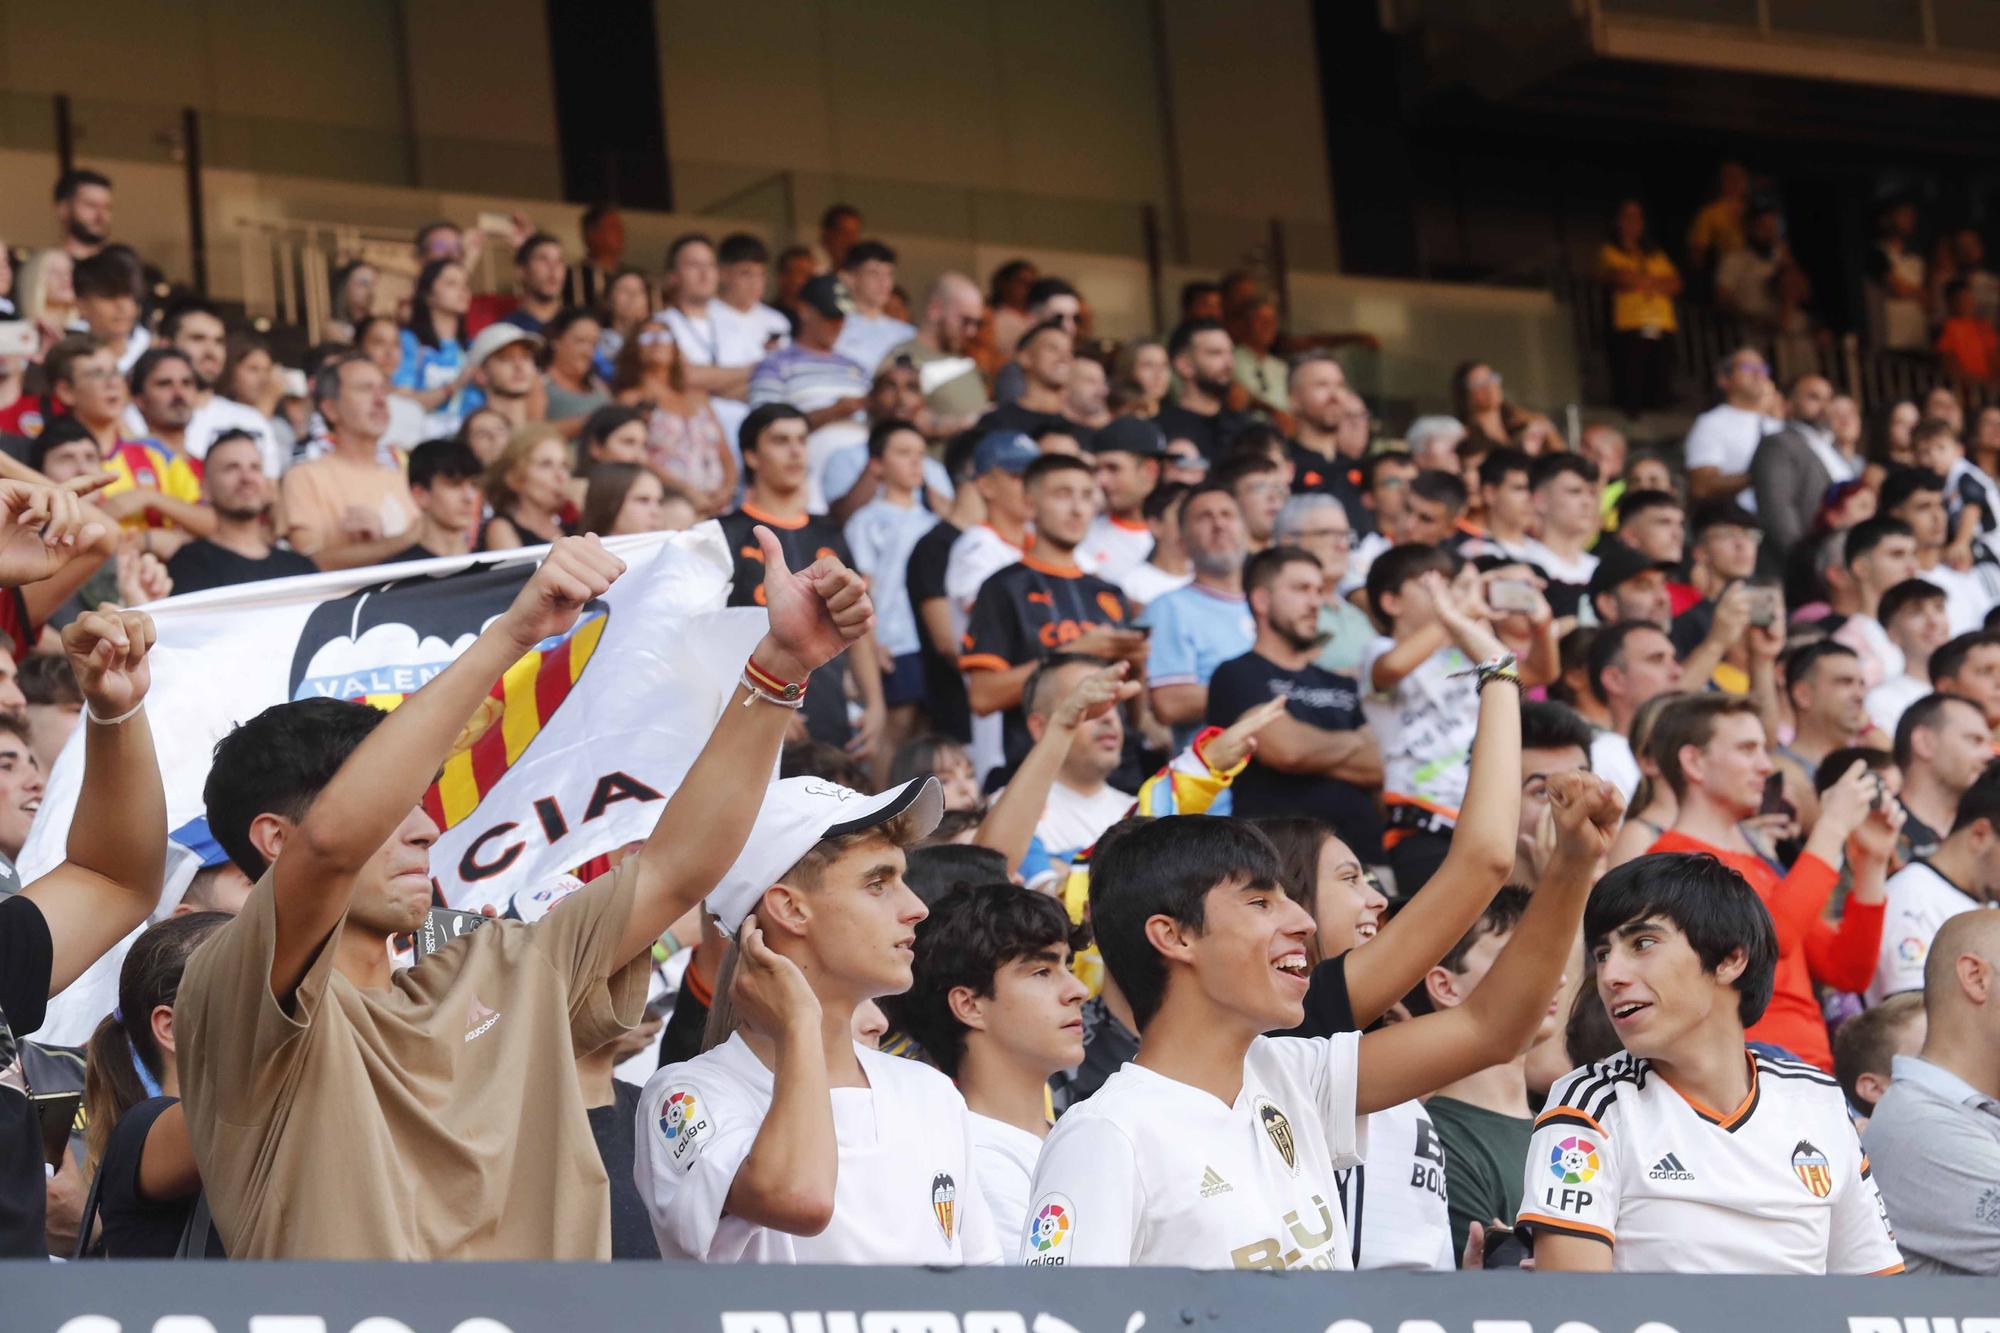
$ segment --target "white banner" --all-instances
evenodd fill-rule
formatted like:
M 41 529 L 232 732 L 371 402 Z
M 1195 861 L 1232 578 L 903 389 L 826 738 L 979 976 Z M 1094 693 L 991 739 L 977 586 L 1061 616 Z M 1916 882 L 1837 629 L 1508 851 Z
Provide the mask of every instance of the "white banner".
M 443 831 L 432 852 L 432 873 L 449 905 L 475 909 L 645 836 L 709 733 L 767 619 L 761 610 L 724 610 L 732 565 L 718 526 L 710 522 L 688 532 L 620 538 L 608 543 L 629 569 L 565 637 L 544 642 L 510 669 L 468 724 L 424 803 Z M 204 786 L 216 741 L 274 703 L 313 697 L 357 699 L 392 708 L 455 658 L 511 601 L 547 548 L 534 548 L 276 580 L 168 599 L 147 608 L 159 626 L 147 712 L 160 756 L 170 828 L 183 843 L 200 837 Z M 79 726 L 49 775 L 47 795 L 20 859 L 24 881 L 60 862 L 81 780 L 83 728 Z M 176 901 L 192 870 L 183 865 L 167 900 Z

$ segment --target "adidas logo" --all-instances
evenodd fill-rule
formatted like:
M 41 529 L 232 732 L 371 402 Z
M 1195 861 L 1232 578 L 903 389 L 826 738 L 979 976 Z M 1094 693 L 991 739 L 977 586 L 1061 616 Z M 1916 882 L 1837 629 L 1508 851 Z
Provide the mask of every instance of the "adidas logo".
M 491 1009 L 474 997 L 469 1006 L 466 1019 L 468 1028 L 462 1040 L 469 1043 L 489 1030 L 501 1017 L 500 1013 Z
M 1199 1195 L 1204 1199 L 1214 1197 L 1220 1194 L 1233 1191 L 1233 1186 L 1223 1180 L 1213 1167 L 1205 1167 Z
M 1657 1162 L 1648 1172 L 1648 1178 L 1653 1180 L 1674 1181 L 1693 1181 L 1694 1174 L 1686 1168 L 1675 1154 L 1669 1153 Z

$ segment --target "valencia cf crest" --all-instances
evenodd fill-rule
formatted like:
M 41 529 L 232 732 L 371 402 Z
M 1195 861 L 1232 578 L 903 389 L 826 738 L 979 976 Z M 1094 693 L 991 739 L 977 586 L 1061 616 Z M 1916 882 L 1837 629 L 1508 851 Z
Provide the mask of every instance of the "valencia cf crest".
M 1292 1127 L 1288 1117 L 1267 1099 L 1259 1098 L 1256 1107 L 1261 1126 L 1289 1170 L 1297 1174 L 1298 1166 L 1296 1145 Z
M 407 577 L 373 585 L 315 607 L 301 632 L 288 677 L 290 699 L 335 698 L 391 709 L 450 664 L 485 626 L 506 610 L 536 566 L 518 563 L 506 566 L 479 563 L 448 575 Z M 448 830 L 471 815 L 483 798 L 521 756 L 568 696 L 601 640 L 609 618 L 609 605 L 599 599 L 588 604 L 569 633 L 541 642 L 511 666 L 465 723 L 422 806 L 441 829 Z
M 953 1177 L 946 1173 L 939 1173 L 934 1176 L 932 1184 L 932 1204 L 934 1213 L 944 1239 L 948 1244 L 952 1239 L 954 1231 L 956 1190 Z
M 1829 1159 L 1809 1141 L 1800 1140 L 1792 1154 L 1792 1168 L 1803 1184 L 1818 1198 L 1826 1198 L 1834 1187 Z

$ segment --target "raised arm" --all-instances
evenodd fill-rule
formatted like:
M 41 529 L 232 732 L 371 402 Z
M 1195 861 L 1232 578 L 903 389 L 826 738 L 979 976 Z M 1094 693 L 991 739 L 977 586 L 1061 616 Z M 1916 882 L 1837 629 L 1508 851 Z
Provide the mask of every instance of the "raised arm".
M 1044 722 L 1043 731 L 981 823 L 973 839 L 974 844 L 1002 851 L 1010 871 L 1020 867 L 1055 781 L 1079 727 L 1135 696 L 1141 688 L 1137 682 L 1125 680 L 1130 664 L 1119 661 L 1081 678 Z
M 45 917 L 53 944 L 50 996 L 60 992 L 120 939 L 145 921 L 158 903 L 164 880 L 167 822 L 163 786 L 142 702 L 151 682 L 147 657 L 157 633 L 149 616 L 139 612 L 91 612 L 66 628 L 62 640 L 85 700 L 85 770 L 63 862 L 22 890 Z
M 504 671 L 544 639 L 568 631 L 588 601 L 603 594 L 624 569 L 624 562 L 605 550 L 594 536 L 558 541 L 504 614 L 491 623 L 457 660 L 400 705 L 357 747 L 314 801 L 277 857 L 273 870 L 277 936 L 272 958 L 272 994 L 288 1000 L 323 941 L 346 913 L 355 875 L 419 803 L 464 725 Z
M 1356 1107 L 1362 1114 L 1396 1105 L 1520 1053 L 1528 1047 L 1557 990 L 1599 862 L 1619 824 L 1622 803 L 1611 783 L 1586 772 L 1569 772 L 1550 777 L 1547 791 L 1558 822 L 1558 846 L 1543 882 L 1537 887 L 1520 923 L 1488 974 L 1463 1004 L 1362 1037 Z
M 747 842 L 794 712 L 759 699 L 739 685 L 717 725 L 638 854 L 639 866 L 631 914 L 615 957 L 625 961 L 649 949 L 660 934 L 696 904 L 722 879 Z M 754 530 L 764 556 L 769 631 L 750 656 L 760 670 L 785 682 L 802 682 L 869 632 L 875 621 L 863 578 L 830 555 L 801 572 L 789 571 L 774 533 L 761 525 Z
M 1451 949 L 1483 912 L 1512 869 L 1520 803 L 1520 700 L 1518 688 L 1497 681 L 1479 692 L 1479 719 L 1471 754 L 1466 796 L 1445 859 L 1422 892 L 1384 925 L 1367 947 L 1349 953 L 1345 965 L 1350 1001 L 1357 1023 L 1365 1027 L 1403 996 Z

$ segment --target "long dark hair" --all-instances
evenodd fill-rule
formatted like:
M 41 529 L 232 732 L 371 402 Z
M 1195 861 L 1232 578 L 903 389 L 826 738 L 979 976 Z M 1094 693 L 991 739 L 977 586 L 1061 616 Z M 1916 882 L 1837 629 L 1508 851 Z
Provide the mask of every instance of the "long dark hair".
M 1325 843 L 1334 836 L 1334 830 L 1323 821 L 1309 817 L 1262 817 L 1249 821 L 1270 840 L 1278 855 L 1278 883 L 1285 893 L 1317 920 L 1317 900 L 1319 888 L 1319 862 Z M 1315 966 L 1324 959 L 1323 944 L 1316 930 L 1307 945 L 1309 961 Z
M 85 1102 L 87 1118 L 85 1177 L 95 1172 L 114 1127 L 126 1112 L 151 1095 L 164 1080 L 166 1058 L 153 1033 L 152 1014 L 160 1005 L 172 1006 L 189 957 L 203 941 L 233 918 L 225 912 L 199 912 L 169 918 L 141 934 L 127 953 L 119 974 L 118 1008 L 101 1020 L 87 1043 Z
M 464 267 L 463 262 L 456 258 L 447 257 L 430 261 L 420 270 L 412 295 L 408 327 L 421 344 L 433 348 L 442 348 L 441 340 L 436 330 L 430 303 L 431 292 L 444 271 L 451 266 Z

